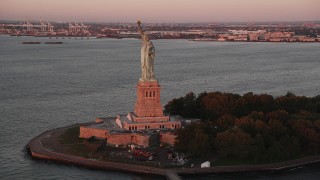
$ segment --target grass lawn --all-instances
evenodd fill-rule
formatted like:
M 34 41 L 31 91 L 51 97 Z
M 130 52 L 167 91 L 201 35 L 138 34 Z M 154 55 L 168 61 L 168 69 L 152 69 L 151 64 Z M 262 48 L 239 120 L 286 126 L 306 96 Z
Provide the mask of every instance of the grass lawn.
M 66 130 L 59 138 L 60 143 L 63 144 L 67 144 L 82 143 L 83 141 L 83 139 L 81 138 L 79 138 L 80 128 L 78 125 L 77 127 L 73 127 Z
M 87 146 L 83 144 L 84 139 L 83 138 L 79 138 L 80 128 L 79 126 L 78 126 L 67 129 L 63 134 L 60 135 L 59 140 L 60 144 L 64 147 L 65 151 L 73 155 L 84 157 L 88 157 L 88 155 L 91 151 L 90 150 Z
M 67 152 L 73 155 L 75 155 L 88 158 L 88 155 L 91 151 L 88 147 L 83 144 L 71 144 L 73 145 L 68 145 L 67 148 Z

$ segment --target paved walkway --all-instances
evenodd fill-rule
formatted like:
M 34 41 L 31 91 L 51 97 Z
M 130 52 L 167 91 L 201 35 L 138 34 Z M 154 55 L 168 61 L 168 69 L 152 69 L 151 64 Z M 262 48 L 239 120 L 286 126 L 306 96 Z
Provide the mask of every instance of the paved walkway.
M 112 162 L 100 161 L 93 159 L 84 158 L 75 156 L 72 156 L 60 153 L 51 151 L 43 147 L 41 141 L 42 140 L 51 136 L 52 133 L 70 128 L 72 127 L 79 126 L 79 124 L 70 126 L 44 132 L 30 141 L 28 144 L 32 157 L 42 159 L 61 162 L 63 163 L 77 165 L 90 168 L 109 170 L 125 171 L 125 172 L 150 174 L 164 176 L 171 180 L 179 180 L 181 179 L 178 174 L 182 175 L 195 174 L 225 173 L 244 172 L 270 172 L 282 170 L 291 168 L 311 163 L 320 162 L 320 156 L 307 157 L 295 160 L 288 161 L 280 163 L 259 165 L 228 166 L 222 166 L 206 168 L 191 168 L 169 169 L 164 169 L 138 165 Z
M 171 169 L 169 169 L 165 171 L 166 178 L 169 180 L 181 180 L 180 176 L 174 171 Z

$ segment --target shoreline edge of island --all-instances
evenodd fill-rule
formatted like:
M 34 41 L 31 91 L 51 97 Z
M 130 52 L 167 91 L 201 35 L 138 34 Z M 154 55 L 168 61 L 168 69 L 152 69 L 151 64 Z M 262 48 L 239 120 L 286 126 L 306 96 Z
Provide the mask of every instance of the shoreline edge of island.
M 58 162 L 63 164 L 74 165 L 83 167 L 91 169 L 108 170 L 112 170 L 132 173 L 139 174 L 143 174 L 160 176 L 164 176 L 168 179 L 180 179 L 179 175 L 183 176 L 186 175 L 196 175 L 217 174 L 240 173 L 262 173 L 277 172 L 301 166 L 320 162 L 320 155 L 316 156 L 310 156 L 301 158 L 278 163 L 269 164 L 249 165 L 227 166 L 217 166 L 205 168 L 173 168 L 167 169 L 151 167 L 146 166 L 122 163 L 103 161 L 64 154 L 56 152 L 51 151 L 43 147 L 41 141 L 42 140 L 51 136 L 51 134 L 56 132 L 83 125 L 93 123 L 91 122 L 89 123 L 75 124 L 46 131 L 37 136 L 29 141 L 26 147 L 32 158 L 51 161 Z

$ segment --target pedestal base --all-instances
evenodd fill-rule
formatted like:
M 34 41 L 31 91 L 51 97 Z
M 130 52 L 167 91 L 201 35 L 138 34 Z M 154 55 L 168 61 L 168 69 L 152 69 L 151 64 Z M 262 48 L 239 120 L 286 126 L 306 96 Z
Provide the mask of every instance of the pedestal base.
M 160 100 L 160 86 L 156 80 L 154 81 L 149 81 L 147 82 L 139 81 L 137 85 L 137 100 L 135 105 L 134 112 L 137 117 L 160 117 L 164 116 L 163 113 L 163 109 Z

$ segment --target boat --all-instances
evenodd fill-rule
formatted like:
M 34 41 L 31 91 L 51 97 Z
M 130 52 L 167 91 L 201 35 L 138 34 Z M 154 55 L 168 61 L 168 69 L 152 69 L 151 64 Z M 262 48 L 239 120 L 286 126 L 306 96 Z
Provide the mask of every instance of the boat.
M 41 44 L 41 42 L 22 42 L 22 44 Z
M 45 42 L 45 44 L 63 44 L 63 42 Z

